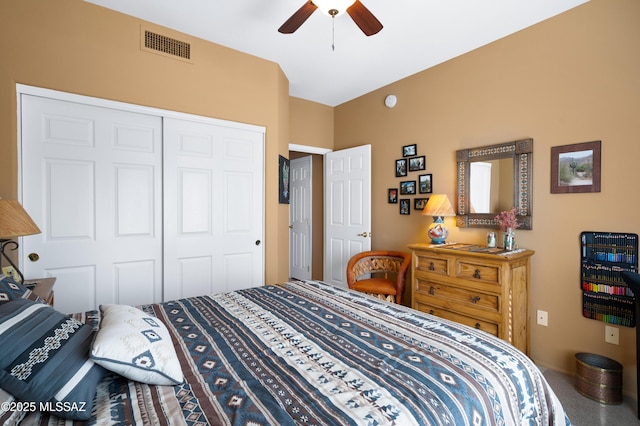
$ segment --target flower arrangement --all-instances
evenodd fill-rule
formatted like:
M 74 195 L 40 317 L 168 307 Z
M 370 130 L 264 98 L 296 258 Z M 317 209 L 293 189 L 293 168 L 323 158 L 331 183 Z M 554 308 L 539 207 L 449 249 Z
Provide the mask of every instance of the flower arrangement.
M 495 216 L 495 220 L 503 231 L 510 229 L 514 230 L 518 228 L 519 224 L 517 220 L 517 209 L 513 206 L 512 209 L 507 211 L 503 211 L 499 213 L 499 214 Z

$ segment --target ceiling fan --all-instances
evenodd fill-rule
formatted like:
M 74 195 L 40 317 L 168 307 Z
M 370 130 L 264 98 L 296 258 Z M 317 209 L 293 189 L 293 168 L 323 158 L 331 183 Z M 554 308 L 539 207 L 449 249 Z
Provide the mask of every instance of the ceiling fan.
M 315 0 L 308 1 L 287 20 L 278 30 L 282 34 L 290 34 L 296 31 L 311 15 L 315 10 L 319 8 L 333 18 L 338 15 L 346 11 L 356 24 L 363 32 L 366 36 L 370 36 L 379 32 L 383 27 L 379 20 L 358 0 Z

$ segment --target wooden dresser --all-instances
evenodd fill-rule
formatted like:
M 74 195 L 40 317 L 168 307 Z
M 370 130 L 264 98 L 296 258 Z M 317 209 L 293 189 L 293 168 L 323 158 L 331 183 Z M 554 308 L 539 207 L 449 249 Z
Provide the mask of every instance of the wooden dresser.
M 530 250 L 518 250 L 511 253 L 476 245 L 458 244 L 438 246 L 426 244 L 415 244 L 408 246 L 412 251 L 412 308 L 461 323 L 493 334 L 510 343 L 528 355 L 529 350 L 528 311 L 528 292 L 530 277 L 530 259 L 534 252 Z

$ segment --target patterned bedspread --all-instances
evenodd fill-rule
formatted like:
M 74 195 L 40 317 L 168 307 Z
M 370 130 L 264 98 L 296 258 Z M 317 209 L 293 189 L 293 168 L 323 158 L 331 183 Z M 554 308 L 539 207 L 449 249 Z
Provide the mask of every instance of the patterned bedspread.
M 309 282 L 263 287 L 144 306 L 144 310 L 159 317 L 172 333 L 186 382 L 177 386 L 151 386 L 129 381 L 114 375 L 107 376 L 100 384 L 96 398 L 96 411 L 89 424 L 216 425 L 443 425 L 537 425 L 570 424 L 558 400 L 539 371 L 526 356 L 501 340 L 464 326 L 318 282 Z M 65 424 L 54 417 L 33 413 L 22 424 Z M 96 311 L 82 315 L 87 322 L 97 322 Z

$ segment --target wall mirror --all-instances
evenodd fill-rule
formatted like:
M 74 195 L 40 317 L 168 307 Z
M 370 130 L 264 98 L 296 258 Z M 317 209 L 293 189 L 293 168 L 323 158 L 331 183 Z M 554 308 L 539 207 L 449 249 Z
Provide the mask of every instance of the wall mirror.
M 510 142 L 456 151 L 457 171 L 457 227 L 498 228 L 494 217 L 500 212 L 515 206 L 519 212 L 518 217 L 521 229 L 532 229 L 532 177 L 533 139 L 525 139 Z

